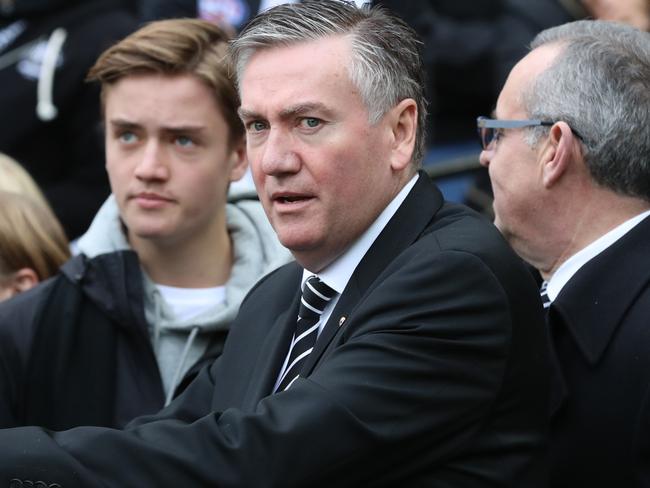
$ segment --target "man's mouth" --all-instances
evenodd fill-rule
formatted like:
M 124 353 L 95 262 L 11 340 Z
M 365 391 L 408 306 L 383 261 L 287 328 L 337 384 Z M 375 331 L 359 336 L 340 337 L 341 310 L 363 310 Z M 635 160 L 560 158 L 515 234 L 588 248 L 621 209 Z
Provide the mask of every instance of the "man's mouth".
M 275 199 L 281 203 L 292 203 L 307 200 L 308 198 L 309 197 L 301 196 L 282 196 Z

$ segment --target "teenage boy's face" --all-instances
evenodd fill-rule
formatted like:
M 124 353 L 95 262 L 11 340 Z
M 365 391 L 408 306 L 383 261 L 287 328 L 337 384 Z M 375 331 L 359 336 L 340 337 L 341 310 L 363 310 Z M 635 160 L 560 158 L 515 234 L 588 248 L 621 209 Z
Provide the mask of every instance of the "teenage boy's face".
M 228 184 L 242 176 L 245 170 L 244 146 L 229 147 L 229 129 L 209 88 L 198 79 L 190 75 L 170 76 L 148 74 L 126 77 L 107 88 L 105 100 L 106 143 L 106 165 L 112 189 L 130 237 L 152 240 L 164 244 L 178 244 L 209 232 L 216 227 L 224 224 Z

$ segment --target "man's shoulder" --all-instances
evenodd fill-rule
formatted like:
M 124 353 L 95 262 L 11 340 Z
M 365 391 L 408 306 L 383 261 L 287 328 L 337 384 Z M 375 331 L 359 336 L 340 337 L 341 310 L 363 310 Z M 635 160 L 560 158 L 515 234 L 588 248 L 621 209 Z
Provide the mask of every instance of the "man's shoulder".
M 282 295 L 293 296 L 298 288 L 298 284 L 302 275 L 302 269 L 297 262 L 292 261 L 275 269 L 264 276 L 257 282 L 249 292 L 244 302 L 249 301 L 251 297 L 268 297 L 271 301 Z
M 496 227 L 484 216 L 463 205 L 450 203 L 445 203 L 427 227 L 421 238 L 434 242 L 439 251 L 453 251 L 466 252 L 486 259 L 495 257 L 519 260 Z
M 559 303 L 569 303 L 577 301 L 579 297 L 588 295 L 590 302 L 595 295 L 607 296 L 607 303 L 625 300 L 629 303 L 634 301 L 641 300 L 647 294 L 642 291 L 650 289 L 650 217 L 648 217 L 603 251 L 589 260 L 572 276 L 560 293 L 557 299 Z
M 87 284 L 85 279 L 91 264 L 98 258 L 89 259 L 85 255 L 79 254 L 72 257 L 64 263 L 56 274 L 38 284 L 34 287 L 13 297 L 5 302 L 0 303 L 0 328 L 6 328 L 11 322 L 19 327 L 27 321 L 32 321 L 38 318 L 44 306 L 54 300 L 58 308 L 64 308 L 67 295 L 75 290 L 80 290 Z
M 445 267 L 461 281 L 468 281 L 470 277 L 466 276 L 469 265 L 473 273 L 480 273 L 486 283 L 493 280 L 509 299 L 529 303 L 534 308 L 539 296 L 532 274 L 520 257 L 515 253 L 496 227 L 484 216 L 463 205 L 449 203 L 445 203 L 436 214 L 417 241 L 412 244 L 405 254 L 417 254 L 417 258 L 422 266 L 431 268 L 431 273 L 435 273 L 435 268 Z
M 10 299 L 0 303 L 0 343 L 3 349 L 7 347 L 14 347 L 20 350 L 27 351 L 35 330 L 38 326 L 43 308 L 49 302 L 55 288 L 65 279 L 58 273 L 27 291 L 18 294 Z

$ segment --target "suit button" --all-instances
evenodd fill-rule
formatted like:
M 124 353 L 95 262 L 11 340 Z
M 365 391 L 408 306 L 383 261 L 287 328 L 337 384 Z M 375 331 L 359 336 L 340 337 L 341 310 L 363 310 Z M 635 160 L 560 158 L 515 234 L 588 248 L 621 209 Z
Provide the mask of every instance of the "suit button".
M 11 479 L 10 481 L 9 488 L 22 488 L 23 486 L 23 484 L 21 480 L 19 479 Z

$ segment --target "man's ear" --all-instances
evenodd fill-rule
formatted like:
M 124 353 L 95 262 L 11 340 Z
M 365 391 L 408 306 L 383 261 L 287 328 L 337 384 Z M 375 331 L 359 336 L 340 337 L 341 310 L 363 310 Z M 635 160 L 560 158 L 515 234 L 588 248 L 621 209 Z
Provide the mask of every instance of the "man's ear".
M 246 172 L 248 165 L 246 154 L 246 146 L 245 139 L 243 138 L 233 146 L 230 156 L 230 182 L 232 182 L 240 180 Z
M 40 281 L 38 275 L 35 270 L 26 267 L 18 270 L 10 274 L 8 279 L 5 283 L 10 297 L 30 289 L 37 285 Z
M 566 172 L 575 156 L 574 150 L 575 140 L 575 136 L 570 127 L 564 122 L 558 122 L 551 127 L 546 143 L 540 153 L 543 167 L 542 172 L 542 176 L 544 187 L 548 189 L 557 183 Z
M 392 109 L 389 113 L 389 120 L 392 139 L 392 151 L 391 166 L 393 170 L 398 171 L 402 170 L 408 166 L 412 161 L 415 144 L 418 121 L 418 111 L 416 102 L 412 99 L 408 98 L 403 100 Z

